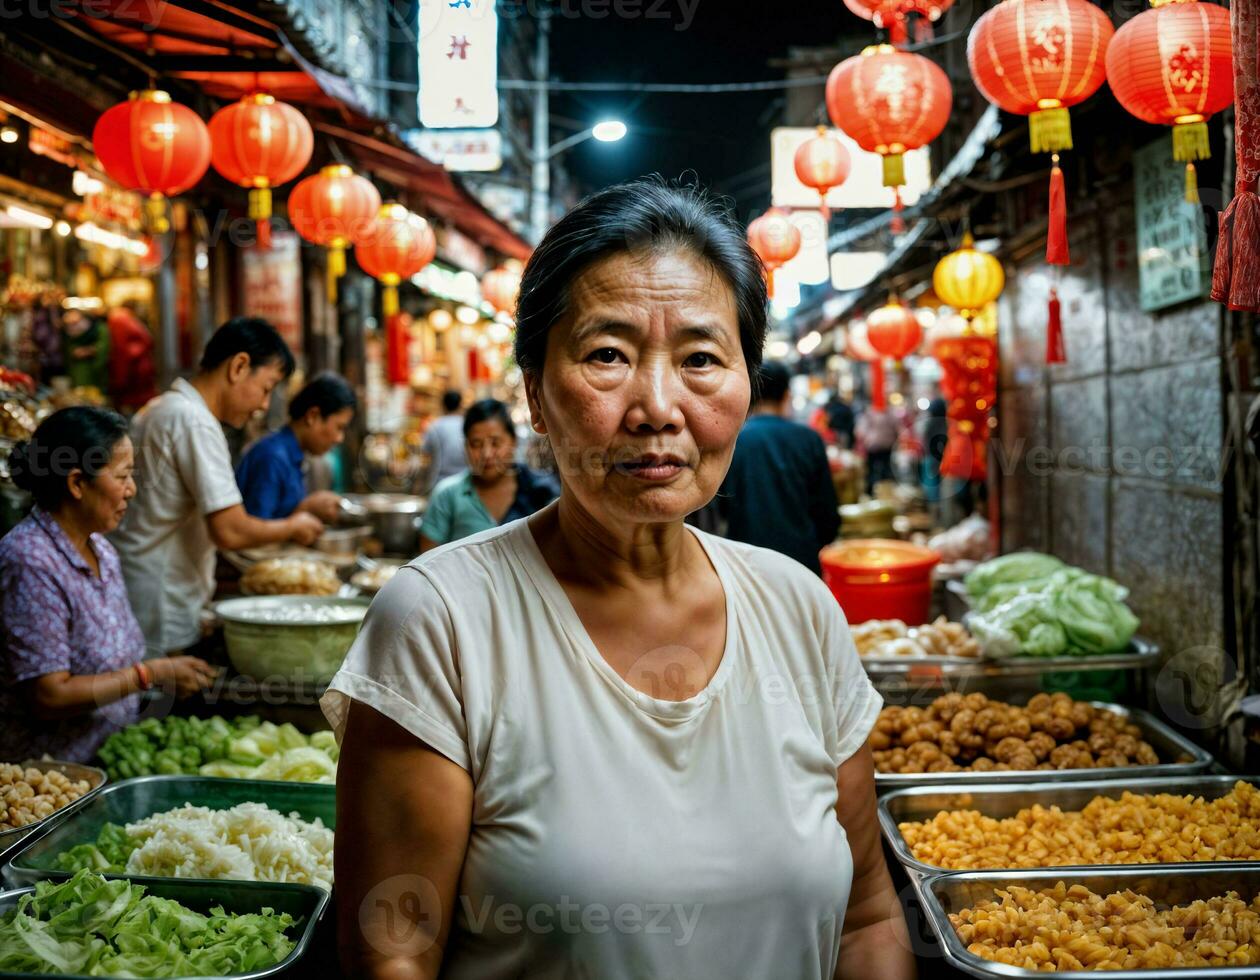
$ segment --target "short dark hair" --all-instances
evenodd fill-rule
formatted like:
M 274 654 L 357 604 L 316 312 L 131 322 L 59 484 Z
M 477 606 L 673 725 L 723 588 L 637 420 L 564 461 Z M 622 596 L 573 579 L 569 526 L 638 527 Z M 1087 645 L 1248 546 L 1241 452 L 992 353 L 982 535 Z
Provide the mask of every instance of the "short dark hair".
M 239 353 L 248 353 L 251 369 L 257 369 L 272 363 L 280 367 L 285 378 L 290 377 L 295 367 L 294 358 L 286 342 L 268 321 L 253 317 L 237 317 L 227 321 L 216 330 L 207 343 L 200 362 L 200 370 L 210 372 Z
M 128 435 L 128 423 L 122 416 L 110 410 L 91 406 L 76 406 L 55 411 L 38 426 L 30 440 L 18 442 L 9 453 L 8 465 L 12 482 L 29 493 L 43 510 L 54 511 L 69 497 L 68 478 L 73 471 L 80 470 L 92 481 L 107 467 L 117 445 Z
M 511 418 L 508 406 L 504 402 L 491 398 L 476 401 L 470 406 L 465 414 L 463 424 L 463 432 L 466 439 L 474 426 L 483 422 L 497 420 L 501 422 L 511 438 L 515 441 L 516 435 L 515 428 Z
M 734 295 L 743 354 L 754 386 L 766 333 L 766 281 L 763 267 L 731 211 L 699 187 L 650 177 L 612 186 L 586 198 L 556 223 L 534 250 L 523 274 L 516 314 L 515 359 L 524 373 L 540 373 L 545 359 L 549 330 L 566 310 L 571 285 L 583 270 L 598 260 L 620 252 L 682 248 L 707 262 L 721 276 Z
M 463 400 L 463 394 L 459 391 L 454 389 L 445 391 L 442 397 L 442 407 L 444 412 L 449 414 L 459 409 Z
M 777 404 L 787 395 L 790 385 L 790 371 L 782 362 L 774 361 L 767 361 L 760 365 L 758 373 L 758 400 Z
M 318 375 L 302 388 L 290 402 L 288 411 L 291 420 L 296 421 L 304 417 L 312 407 L 317 409 L 320 415 L 326 418 L 346 408 L 357 409 L 357 401 L 354 391 L 346 380 L 333 372 L 325 372 Z

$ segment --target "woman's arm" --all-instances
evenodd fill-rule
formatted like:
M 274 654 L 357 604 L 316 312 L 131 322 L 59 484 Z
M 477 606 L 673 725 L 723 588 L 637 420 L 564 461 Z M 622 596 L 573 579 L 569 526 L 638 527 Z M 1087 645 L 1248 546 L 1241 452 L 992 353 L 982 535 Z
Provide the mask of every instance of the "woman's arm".
M 346 724 L 338 769 L 336 834 L 334 856 L 338 909 L 338 939 L 343 975 L 361 980 L 432 980 L 438 976 L 444 949 L 455 914 L 457 890 L 472 820 L 473 786 L 469 773 L 375 710 L 352 701 Z
M 52 720 L 80 715 L 144 690 L 136 664 L 127 667 L 94 675 L 73 675 L 66 670 L 39 676 L 23 683 L 35 717 L 41 720 Z M 186 697 L 213 683 L 219 671 L 205 661 L 195 657 L 179 656 L 145 660 L 144 667 L 150 672 L 153 685 L 162 686 L 170 681 L 178 697 Z
M 873 977 L 883 980 L 914 980 L 917 971 L 900 903 L 885 862 L 877 820 L 873 759 L 868 744 L 842 763 L 837 772 L 838 801 L 836 814 L 846 832 L 854 864 L 854 876 L 844 925 L 836 980 Z

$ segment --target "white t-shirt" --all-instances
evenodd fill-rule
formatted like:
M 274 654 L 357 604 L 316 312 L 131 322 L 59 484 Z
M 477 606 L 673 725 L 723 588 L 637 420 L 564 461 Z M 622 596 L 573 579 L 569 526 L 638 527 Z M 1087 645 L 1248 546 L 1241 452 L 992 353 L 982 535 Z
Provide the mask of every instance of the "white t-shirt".
M 234 476 L 229 448 L 218 419 L 212 414 L 199 392 L 189 382 L 179 378 L 163 396 L 150 404 L 135 418 L 130 434 L 135 445 L 137 491 L 118 530 L 110 538 L 119 554 L 131 604 L 143 631 L 151 654 L 188 648 L 201 637 L 200 613 L 215 591 L 215 549 L 205 517 L 243 501 Z
M 813 980 L 833 977 L 853 867 L 845 832 L 836 818 L 836 768 L 863 744 L 880 709 L 880 698 L 865 676 L 839 605 L 815 575 L 783 555 L 694 531 L 721 578 L 727 605 L 727 647 L 706 689 L 686 701 L 657 700 L 631 687 L 601 656 L 539 550 L 526 518 L 425 553 L 397 574 L 373 602 L 362 631 L 320 704 L 340 739 L 351 698 L 373 707 L 470 772 L 474 785 L 473 826 L 459 886 L 458 916 L 443 960 L 443 978 L 587 977 L 608 980 L 755 977 Z

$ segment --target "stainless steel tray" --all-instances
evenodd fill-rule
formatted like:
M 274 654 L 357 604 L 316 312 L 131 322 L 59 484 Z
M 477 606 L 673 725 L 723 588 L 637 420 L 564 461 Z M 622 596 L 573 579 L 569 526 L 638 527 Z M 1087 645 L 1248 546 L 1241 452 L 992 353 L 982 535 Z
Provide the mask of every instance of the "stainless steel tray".
M 1160 655 L 1159 646 L 1139 637 L 1134 637 L 1125 651 L 1109 654 L 1054 657 L 1031 657 L 1025 656 L 997 659 L 929 656 L 919 657 L 862 657 L 861 662 L 869 675 L 906 675 L 923 678 L 1000 678 L 1020 676 L 1034 676 L 1049 672 L 1080 672 L 1122 669 L 1142 669 L 1157 665 Z
M 1214 897 L 1233 890 L 1248 901 L 1260 893 L 1260 865 L 1191 865 L 1080 871 L 1075 869 L 1022 870 L 1018 872 L 961 872 L 925 879 L 921 887 L 924 911 L 941 942 L 947 962 L 971 975 L 984 978 L 1021 978 L 1044 977 L 1048 974 L 986 960 L 966 950 L 947 916 L 993 898 L 995 890 L 1013 885 L 1036 889 L 1053 887 L 1056 883 L 1081 884 L 1102 895 L 1128 889 L 1146 895 L 1165 906 Z M 1210 978 L 1256 977 L 1259 967 L 1202 967 L 1104 971 L 1064 971 L 1052 975 L 1076 979 L 1106 977 L 1118 980 L 1149 980 L 1156 977 L 1171 980 L 1206 980 Z
M 77 763 L 55 760 L 28 760 L 18 763 L 24 768 L 35 768 L 45 771 L 57 770 L 73 780 L 87 780 L 91 787 L 84 796 L 47 816 L 24 826 L 0 831 L 0 860 L 15 846 L 35 831 L 45 829 L 80 807 L 99 792 L 109 780 L 104 769 Z
M 1089 769 L 939 772 L 906 774 L 876 773 L 877 790 L 882 792 L 914 786 L 950 787 L 969 783 L 1002 784 L 1036 781 L 1056 782 L 1109 779 L 1124 779 L 1132 782 L 1160 776 L 1190 776 L 1204 773 L 1213 763 L 1213 756 L 1173 730 L 1146 711 L 1105 702 L 1089 702 L 1096 708 L 1103 708 L 1129 718 L 1143 730 L 1143 737 L 1156 751 L 1162 759 L 1172 759 L 1184 753 L 1191 761 L 1181 763 L 1167 762 L 1151 766 L 1114 767 Z
M 288 931 L 296 944 L 287 958 L 273 966 L 244 973 L 226 975 L 233 980 L 259 980 L 286 972 L 301 959 L 329 902 L 329 893 L 314 886 L 298 884 L 278 884 L 242 881 L 218 881 L 210 883 L 184 879 L 145 879 L 143 883 L 146 893 L 174 900 L 195 911 L 206 913 L 218 905 L 231 914 L 255 913 L 269 907 L 278 913 L 288 913 L 301 922 Z M 31 886 L 0 893 L 0 914 L 12 911 L 22 896 L 34 890 Z M 38 974 L 56 980 L 92 980 L 81 974 Z M 34 974 L 0 972 L 2 978 L 30 977 Z M 202 977 L 190 977 L 183 980 L 210 980 Z
M 1260 786 L 1260 776 L 1205 775 L 1201 776 L 1143 779 L 1139 785 L 1117 780 L 1093 780 L 1078 782 L 1029 781 L 1012 785 L 998 786 L 970 783 L 943 790 L 935 787 L 916 787 L 897 791 L 881 797 L 878 804 L 879 821 L 885 840 L 906 870 L 926 877 L 957 872 L 931 865 L 916 858 L 899 830 L 901 822 L 930 820 L 943 810 L 977 810 L 986 816 L 1001 819 L 1015 815 L 1018 811 L 1038 804 L 1047 807 L 1057 806 L 1064 811 L 1078 811 L 1096 797 L 1118 798 L 1127 791 L 1145 794 L 1175 793 L 1213 800 L 1228 794 L 1239 780 Z M 1017 874 L 1027 869 L 1007 868 L 982 869 Z M 1179 864 L 1130 865 L 1134 867 L 1183 867 Z M 1206 862 L 1183 862 L 1186 867 L 1202 867 Z M 1240 862 L 1210 862 L 1235 864 Z

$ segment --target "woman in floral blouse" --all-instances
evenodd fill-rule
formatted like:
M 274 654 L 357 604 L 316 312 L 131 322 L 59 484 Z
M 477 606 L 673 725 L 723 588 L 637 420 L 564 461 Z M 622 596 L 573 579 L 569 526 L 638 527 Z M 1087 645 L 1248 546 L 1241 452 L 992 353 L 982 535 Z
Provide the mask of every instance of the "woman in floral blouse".
M 41 424 L 29 442 L 19 442 L 8 457 L 14 483 L 33 494 L 33 512 L 0 541 L 0 718 L 0 761 L 18 761 L 47 754 L 59 759 L 83 762 L 91 758 L 107 735 L 136 720 L 140 692 L 158 684 L 187 696 L 211 683 L 215 670 L 197 657 L 175 657 L 144 661 L 145 641 L 128 602 L 116 552 L 103 535 L 116 528 L 135 492 L 133 449 L 124 419 L 111 411 L 79 406 L 56 412 Z

